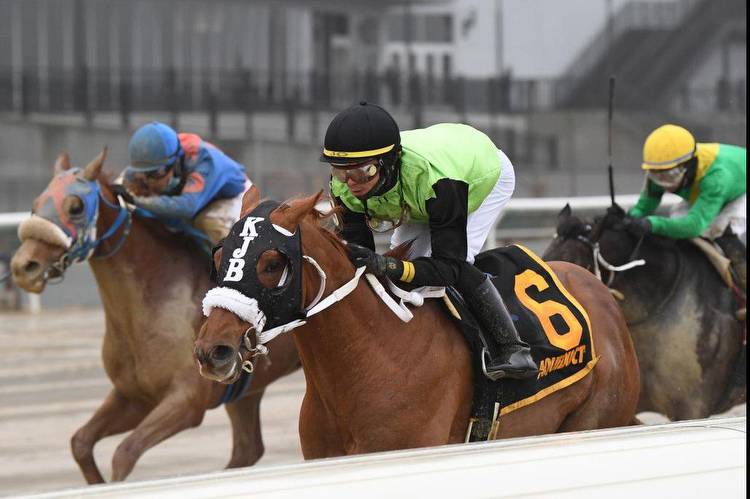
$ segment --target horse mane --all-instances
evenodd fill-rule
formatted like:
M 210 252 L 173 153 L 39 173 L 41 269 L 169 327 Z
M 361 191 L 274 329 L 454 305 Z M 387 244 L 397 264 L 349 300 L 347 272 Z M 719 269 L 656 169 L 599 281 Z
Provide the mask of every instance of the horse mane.
M 572 215 L 559 223 L 557 230 L 558 235 L 566 239 L 575 237 L 584 234 L 586 230 L 586 225 L 592 225 L 583 219 L 576 216 Z
M 97 179 L 100 183 L 100 184 L 104 185 L 108 187 L 112 184 L 113 178 L 116 178 L 114 174 L 111 171 L 107 170 L 102 170 L 98 176 Z
M 345 242 L 340 236 L 342 226 L 341 221 L 341 215 L 344 209 L 340 206 L 334 206 L 329 210 L 324 212 L 316 208 L 314 208 L 305 215 L 304 220 L 310 223 L 318 228 L 323 236 L 337 248 L 341 254 L 348 257 L 348 250 Z M 411 239 L 386 252 L 385 255 L 400 259 L 404 259 L 408 253 L 415 239 Z M 282 203 L 278 208 L 281 212 L 290 207 L 290 202 L 301 197 L 295 197 Z

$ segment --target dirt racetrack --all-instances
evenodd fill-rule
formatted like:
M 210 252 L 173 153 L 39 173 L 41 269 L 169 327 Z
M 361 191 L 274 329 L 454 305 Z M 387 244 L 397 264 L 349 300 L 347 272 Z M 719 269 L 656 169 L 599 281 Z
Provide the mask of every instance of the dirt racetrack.
M 48 491 L 85 485 L 70 452 L 69 441 L 74 431 L 88 419 L 111 387 L 101 367 L 100 351 L 104 320 L 102 311 L 93 309 L 47 310 L 38 315 L 0 312 L 0 337 L 4 360 L 0 369 L 0 496 Z M 137 464 L 129 481 L 221 470 L 230 457 L 230 435 L 227 414 L 220 408 L 208 412 L 201 427 L 180 433 L 148 451 Z M 304 388 L 303 372 L 299 371 L 270 386 L 263 400 L 261 413 L 266 453 L 257 466 L 298 462 L 302 460 L 297 433 L 297 419 Z M 94 449 L 97 461 L 105 477 L 109 476 L 111 454 L 124 436 L 120 435 L 105 439 Z M 644 413 L 639 416 L 649 424 L 665 421 L 660 415 Z M 729 412 L 734 415 L 745 415 L 744 403 Z

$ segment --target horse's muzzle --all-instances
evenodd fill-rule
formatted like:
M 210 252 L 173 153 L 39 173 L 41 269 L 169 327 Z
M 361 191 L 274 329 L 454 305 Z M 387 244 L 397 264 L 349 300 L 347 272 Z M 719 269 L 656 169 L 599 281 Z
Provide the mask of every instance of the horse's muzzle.
M 44 265 L 36 260 L 19 258 L 14 257 L 11 264 L 11 268 L 13 279 L 16 285 L 26 291 L 32 293 L 40 293 L 44 290 L 46 283 L 46 270 Z
M 194 353 L 199 369 L 201 375 L 211 380 L 223 383 L 232 383 L 238 378 L 241 373 L 240 364 L 240 359 L 236 348 L 226 345 L 216 345 L 206 350 L 196 346 Z

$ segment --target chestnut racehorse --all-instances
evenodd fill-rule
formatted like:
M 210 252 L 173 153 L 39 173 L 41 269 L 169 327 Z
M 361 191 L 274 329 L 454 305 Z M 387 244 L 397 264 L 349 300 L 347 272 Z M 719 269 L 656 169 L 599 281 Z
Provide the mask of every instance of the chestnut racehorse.
M 456 324 L 446 315 L 441 301 L 427 300 L 422 307 L 413 309 L 414 318 L 406 324 L 397 318 L 364 282 L 360 281 L 349 295 L 307 319 L 293 334 L 305 372 L 306 391 L 300 413 L 300 433 L 303 455 L 308 459 L 463 442 L 467 428 L 473 391 L 470 351 Z M 639 371 L 629 333 L 619 308 L 604 286 L 584 269 L 563 261 L 549 264 L 570 293 L 588 312 L 599 361 L 587 377 L 540 400 L 503 416 L 497 438 L 502 438 L 627 425 L 633 423 L 639 388 Z M 272 223 L 291 234 L 301 231 L 301 250 L 305 263 L 288 261 L 286 254 L 272 247 L 253 249 L 253 255 L 260 253 L 256 266 L 245 269 L 245 274 L 254 273 L 262 288 L 275 289 L 287 277 L 287 265 L 302 267 L 301 302 L 307 306 L 319 297 L 319 289 L 324 282 L 322 297 L 338 297 L 355 273 L 342 240 L 321 225 L 321 215 L 314 208 L 322 193 L 282 204 L 268 215 Z M 256 335 L 250 335 L 250 344 L 241 349 L 246 333 L 255 327 L 235 313 L 221 308 L 212 308 L 195 344 L 203 373 L 220 378 L 235 370 L 250 352 L 257 351 Z M 241 215 L 254 214 L 255 203 L 246 196 Z M 218 270 L 222 255 L 220 250 L 213 257 Z M 266 318 L 275 314 L 270 310 L 262 310 Z M 260 237 L 250 244 L 263 244 Z
M 185 236 L 167 231 L 160 222 L 134 216 L 118 204 L 101 173 L 104 157 L 104 151 L 83 170 L 71 169 L 68 154 L 60 154 L 55 165 L 55 174 L 48 187 L 34 202 L 34 215 L 18 230 L 23 242 L 12 260 L 13 275 L 17 284 L 29 292 L 42 293 L 49 277 L 59 277 L 73 260 L 88 259 L 96 280 L 105 314 L 105 327 L 102 356 L 105 370 L 114 386 L 94 415 L 73 436 L 71 442 L 72 453 L 88 483 L 99 483 L 104 481 L 94 459 L 93 446 L 104 437 L 133 430 L 118 446 L 112 458 L 112 480 L 124 480 L 145 451 L 180 431 L 200 425 L 206 410 L 217 405 L 227 387 L 201 377 L 195 367 L 192 350 L 195 333 L 202 320 L 200 301 L 210 285 L 206 254 Z M 228 467 L 250 466 L 262 456 L 264 449 L 260 431 L 259 404 L 267 384 L 299 367 L 299 360 L 291 338 L 278 338 L 274 345 L 273 362 L 259 363 L 246 396 L 226 405 L 233 431 L 233 448 Z M 61 227 L 66 227 L 72 236 L 70 242 Z M 41 215 L 53 213 L 49 220 Z M 257 189 L 249 194 L 258 197 Z

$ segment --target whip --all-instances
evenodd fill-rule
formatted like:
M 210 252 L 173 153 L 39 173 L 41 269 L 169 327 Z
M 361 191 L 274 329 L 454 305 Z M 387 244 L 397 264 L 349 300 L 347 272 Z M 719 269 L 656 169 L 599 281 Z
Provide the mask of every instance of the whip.
M 609 78 L 608 112 L 608 176 L 610 196 L 612 205 L 615 206 L 615 198 L 613 174 L 612 155 L 613 129 L 613 106 L 615 82 L 615 76 L 611 75 Z

